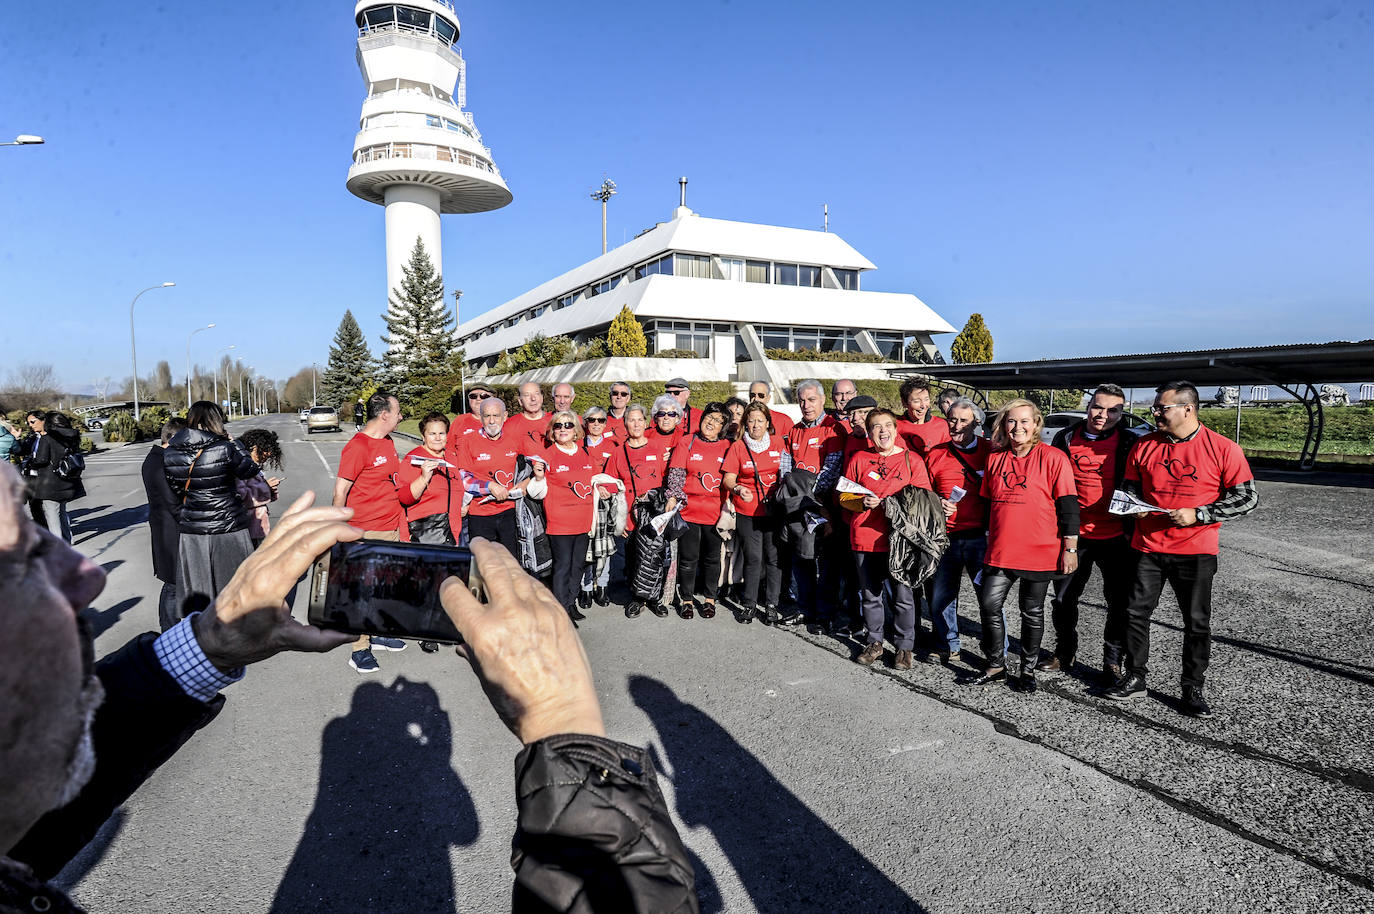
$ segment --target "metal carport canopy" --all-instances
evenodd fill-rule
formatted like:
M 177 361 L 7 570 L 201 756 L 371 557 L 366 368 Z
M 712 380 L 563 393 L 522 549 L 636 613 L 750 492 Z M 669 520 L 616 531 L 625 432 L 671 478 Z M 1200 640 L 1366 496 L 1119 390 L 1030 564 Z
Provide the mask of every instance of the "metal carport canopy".
M 1151 389 L 1168 380 L 1187 380 L 1198 386 L 1219 386 L 1250 382 L 1276 385 L 1291 395 L 1306 408 L 1308 423 L 1306 438 L 1298 463 L 1301 469 L 1313 469 L 1323 433 L 1324 415 L 1320 395 L 1320 384 L 1374 381 L 1374 339 L 1357 342 L 1335 342 L 1046 360 L 937 366 L 911 366 L 890 370 L 895 375 L 925 374 L 946 382 L 982 390 L 1045 388 L 1091 388 L 1106 381 L 1128 388 Z

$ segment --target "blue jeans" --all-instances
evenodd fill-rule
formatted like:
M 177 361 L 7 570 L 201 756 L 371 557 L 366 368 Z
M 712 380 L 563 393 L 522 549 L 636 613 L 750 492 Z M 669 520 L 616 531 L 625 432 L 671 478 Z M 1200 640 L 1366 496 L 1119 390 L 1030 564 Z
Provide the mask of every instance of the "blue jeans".
M 932 577 L 932 600 L 931 613 L 935 639 L 947 643 L 951 653 L 960 650 L 958 626 L 958 597 L 961 585 L 961 574 L 965 572 L 974 585 L 975 597 L 981 594 L 980 582 L 975 582 L 983 566 L 987 550 L 986 536 L 978 535 L 951 537 L 948 549 L 942 557 Z M 1008 645 L 1004 644 L 1003 653 Z

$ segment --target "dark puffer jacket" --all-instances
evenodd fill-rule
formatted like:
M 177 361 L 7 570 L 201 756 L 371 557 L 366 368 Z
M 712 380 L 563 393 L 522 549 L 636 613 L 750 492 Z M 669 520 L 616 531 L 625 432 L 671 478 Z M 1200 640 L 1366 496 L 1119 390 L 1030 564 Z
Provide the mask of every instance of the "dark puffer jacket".
M 85 496 L 86 492 L 80 478 L 64 479 L 56 473 L 56 468 L 68 451 L 79 451 L 81 433 L 73 429 L 53 426 L 39 439 L 37 448 L 25 467 L 36 475 L 29 476 L 29 495 L 35 499 L 62 502 L 71 501 Z
M 184 429 L 172 439 L 164 454 L 164 466 L 169 485 L 180 504 L 179 531 L 184 534 L 217 534 L 247 529 L 250 519 L 249 511 L 237 495 L 236 480 L 253 478 L 261 471 L 241 444 L 226 437 L 197 429 Z

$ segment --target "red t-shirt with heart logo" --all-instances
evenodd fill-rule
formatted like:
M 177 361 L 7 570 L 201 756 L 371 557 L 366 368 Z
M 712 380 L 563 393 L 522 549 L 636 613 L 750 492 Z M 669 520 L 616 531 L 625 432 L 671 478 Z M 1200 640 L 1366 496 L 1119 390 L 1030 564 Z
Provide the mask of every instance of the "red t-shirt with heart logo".
M 1114 488 L 1119 442 L 1117 435 L 1130 434 L 1119 426 L 1113 432 L 1094 440 L 1089 438 L 1079 430 L 1072 433 L 1068 440 L 1069 456 L 1073 466 L 1080 511 L 1080 536 L 1085 539 L 1100 540 L 1120 536 L 1123 532 L 1122 516 L 1109 513 L 1109 508 Z
M 767 514 L 767 502 L 779 480 L 783 439 L 775 434 L 771 434 L 768 448 L 756 453 L 749 449 L 743 436 L 728 449 L 722 465 L 722 474 L 734 474 L 738 476 L 736 485 L 746 487 L 752 494 L 751 500 L 746 502 L 731 491 L 729 498 L 737 513 L 752 517 Z
M 546 435 L 553 414 L 545 411 L 539 419 L 532 419 L 521 413 L 509 417 L 503 427 L 502 438 L 511 437 L 517 440 L 517 450 L 524 455 L 540 454 L 547 446 Z
M 619 479 L 625 486 L 624 492 L 628 504 L 632 506 L 635 500 L 664 483 L 669 462 L 670 450 L 662 445 L 651 442 L 637 448 L 626 444 L 616 449 L 605 466 L 606 473 Z M 634 529 L 633 508 L 630 509 L 625 530 L 630 531 Z
M 833 423 L 822 422 L 813 427 L 793 426 L 784 438 L 785 445 L 792 458 L 794 469 L 806 470 L 818 475 L 827 457 L 841 448 L 843 443 L 838 430 Z
M 617 439 L 608 433 L 595 445 L 584 443 L 585 448 L 598 460 L 598 472 L 604 472 L 607 464 L 614 453 L 623 443 L 623 439 Z
M 485 483 L 496 482 L 508 489 L 514 482 L 518 452 L 520 442 L 515 436 L 505 433 L 496 439 L 490 438 L 483 432 L 461 437 L 457 446 L 457 464 L 461 470 Z M 509 499 L 498 502 L 476 497 L 469 503 L 469 516 L 493 516 L 512 509 L 514 503 Z
M 1158 507 L 1170 509 L 1198 507 L 1213 504 L 1228 489 L 1252 479 L 1253 474 L 1241 449 L 1235 442 L 1201 426 L 1193 438 L 1173 443 L 1165 432 L 1152 432 L 1136 442 L 1128 456 L 1124 480 L 1140 482 L 1143 500 Z M 1220 523 L 1176 527 L 1165 514 L 1151 514 L 1137 520 L 1132 541 L 1133 548 L 1144 552 L 1183 555 L 1218 554 Z
M 912 451 L 899 447 L 894 453 L 884 456 L 869 448 L 860 449 L 851 454 L 846 464 L 844 477 L 864 487 L 880 498 L 886 498 L 909 486 L 929 489 L 931 484 L 927 469 L 922 459 Z M 849 536 L 852 550 L 866 553 L 888 552 L 890 544 L 890 527 L 884 505 L 873 508 L 865 508 L 850 515 Z
M 986 565 L 1011 570 L 1041 572 L 1057 570 L 1062 544 L 1059 536 L 1055 500 L 1066 495 L 1077 495 L 1071 461 L 1061 450 L 1037 442 L 1025 456 L 1017 457 L 1011 450 L 995 451 L 990 454 L 984 476 L 982 494 L 989 500 L 989 529 Z
M 601 459 L 579 445 L 571 456 L 554 445 L 535 455 L 531 459 L 543 459 L 546 465 L 545 474 L 547 493 L 543 499 L 546 518 L 546 532 L 551 535 L 569 535 L 590 533 L 594 506 L 591 478 L 601 472 Z
M 683 489 L 688 504 L 682 513 L 684 519 L 694 524 L 715 525 L 720 517 L 723 502 L 721 488 L 723 476 L 722 465 L 732 442 L 725 439 L 707 441 L 695 435 L 674 448 L 668 467 L 685 469 L 686 473 Z

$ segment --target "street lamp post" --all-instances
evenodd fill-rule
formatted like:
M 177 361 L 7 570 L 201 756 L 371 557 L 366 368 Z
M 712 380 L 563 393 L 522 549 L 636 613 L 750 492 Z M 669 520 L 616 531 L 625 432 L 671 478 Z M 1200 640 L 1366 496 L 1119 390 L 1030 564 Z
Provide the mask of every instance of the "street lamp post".
M 318 368 L 317 364 L 312 362 L 313 373 L 312 376 L 312 407 L 318 404 L 317 381 L 318 383 Z
M 190 354 L 191 338 L 197 333 L 213 328 L 217 325 L 212 322 L 206 326 L 192 331 L 188 336 L 186 351 L 187 379 L 187 407 L 188 413 L 192 401 L 191 384 L 191 361 Z
M 131 352 L 133 373 L 134 415 L 135 421 L 140 420 L 140 409 L 139 402 L 135 336 L 134 329 L 134 307 L 139 297 L 149 291 L 160 288 L 166 288 L 175 286 L 175 282 L 164 282 L 158 285 L 141 290 L 132 300 L 130 308 Z
M 220 373 L 218 361 L 220 356 L 226 352 L 235 349 L 236 345 L 230 345 L 216 353 L 216 357 L 217 363 L 213 366 L 214 386 L 214 394 L 216 405 L 220 404 L 218 393 L 218 382 Z M 227 367 L 226 369 L 226 388 L 227 386 Z
M 241 416 L 247 415 L 244 411 L 245 399 L 244 371 L 252 371 L 253 367 L 249 366 L 245 369 L 240 371 L 239 379 L 240 399 L 239 403 Z
M 41 136 L 20 134 L 14 141 L 5 143 L 0 143 L 0 146 L 8 146 L 39 145 L 44 144 L 45 140 Z

